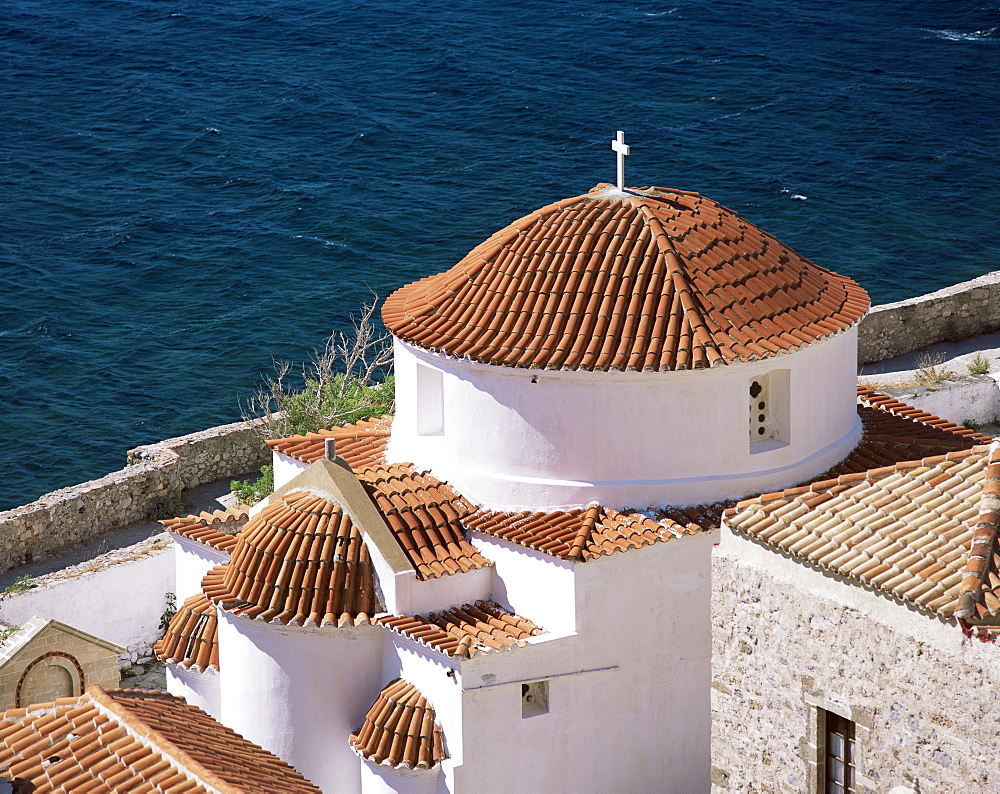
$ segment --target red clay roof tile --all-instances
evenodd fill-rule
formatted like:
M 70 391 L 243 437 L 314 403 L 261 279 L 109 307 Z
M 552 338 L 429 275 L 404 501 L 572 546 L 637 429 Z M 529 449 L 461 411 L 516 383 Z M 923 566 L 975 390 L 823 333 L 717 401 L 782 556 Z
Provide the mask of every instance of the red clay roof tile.
M 93 685 L 82 695 L 0 713 L 0 766 L 6 779 L 18 781 L 14 790 L 42 792 L 125 792 L 157 791 L 236 794 L 240 792 L 281 791 L 290 794 L 319 793 L 318 789 L 286 763 L 222 725 L 197 708 L 165 692 L 102 689 Z
M 464 658 L 491 651 L 523 646 L 525 638 L 543 633 L 542 629 L 527 619 L 510 612 L 495 602 L 483 600 L 423 616 L 392 615 L 382 616 L 376 620 L 379 624 L 450 656 Z
M 396 679 L 383 688 L 375 702 L 367 713 L 360 729 L 350 737 L 351 746 L 364 760 L 394 768 L 433 769 L 445 758 L 442 731 L 436 721 L 434 709 L 416 687 L 401 679 Z
M 268 622 L 303 626 L 354 625 L 369 623 L 377 608 L 369 551 L 358 529 L 340 506 L 328 498 L 297 490 L 276 499 L 251 520 L 240 534 L 229 564 L 215 567 L 203 580 L 203 591 L 213 602 L 234 614 Z
M 160 522 L 167 532 L 184 537 L 223 552 L 230 553 L 236 544 L 236 536 L 248 520 L 248 513 L 245 507 L 235 507 L 224 510 L 204 511 L 199 514 L 164 520 Z
M 443 354 L 509 367 L 652 371 L 696 368 L 770 356 L 791 350 L 843 330 L 856 323 L 868 308 L 867 294 L 851 280 L 817 267 L 721 205 L 692 193 L 655 188 L 619 192 L 601 184 L 587 194 L 559 201 L 528 215 L 492 235 L 451 269 L 400 288 L 384 303 L 383 320 L 396 337 Z M 733 340 L 752 324 L 753 336 L 737 344 Z
M 154 646 L 154 653 L 161 661 L 200 672 L 210 669 L 219 670 L 218 632 L 216 607 L 202 593 L 187 599 L 173 616 L 164 635 Z
M 336 454 L 343 459 L 356 471 L 384 462 L 384 451 L 391 433 L 392 415 L 377 418 L 307 434 L 272 440 L 266 442 L 272 450 L 306 463 L 312 463 L 324 456 L 325 439 L 333 437 L 336 441 Z

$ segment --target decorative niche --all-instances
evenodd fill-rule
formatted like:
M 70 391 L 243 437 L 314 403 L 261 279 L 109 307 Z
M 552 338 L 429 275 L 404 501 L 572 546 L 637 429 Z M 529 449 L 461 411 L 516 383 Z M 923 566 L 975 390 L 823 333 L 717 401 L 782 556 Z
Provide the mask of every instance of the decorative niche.
M 763 452 L 786 446 L 790 443 L 790 370 L 782 369 L 768 372 L 751 378 L 748 387 L 749 427 L 748 431 L 751 454 Z

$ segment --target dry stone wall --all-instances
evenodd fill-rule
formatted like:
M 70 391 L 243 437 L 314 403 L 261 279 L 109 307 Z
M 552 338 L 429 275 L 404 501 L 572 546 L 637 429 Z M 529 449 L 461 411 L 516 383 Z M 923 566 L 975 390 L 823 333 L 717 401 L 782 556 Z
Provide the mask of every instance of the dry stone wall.
M 971 281 L 961 283 L 938 291 L 899 302 L 874 306 L 859 325 L 858 349 L 858 364 L 877 362 L 910 352 L 942 341 L 956 341 L 1000 330 L 1000 271 L 994 271 Z
M 129 450 L 126 468 L 97 479 L 52 492 L 27 505 L 0 513 L 0 572 L 7 570 L 125 526 L 154 518 L 171 517 L 170 506 L 184 489 L 215 480 L 235 476 L 257 469 L 271 460 L 269 450 L 252 423 L 241 422 L 225 425 Z
M 819 725 L 821 709 L 832 711 L 856 722 L 861 792 L 1000 792 L 1000 767 L 995 754 L 1000 730 L 1000 646 L 965 639 L 958 627 L 935 625 L 933 629 L 954 631 L 954 647 L 924 641 L 876 622 L 859 611 L 780 580 L 761 570 L 717 555 L 713 565 L 713 597 L 712 770 L 713 792 L 798 792 L 824 790 L 816 784 L 818 754 L 822 753 Z M 907 608 L 885 598 L 885 609 L 910 614 Z

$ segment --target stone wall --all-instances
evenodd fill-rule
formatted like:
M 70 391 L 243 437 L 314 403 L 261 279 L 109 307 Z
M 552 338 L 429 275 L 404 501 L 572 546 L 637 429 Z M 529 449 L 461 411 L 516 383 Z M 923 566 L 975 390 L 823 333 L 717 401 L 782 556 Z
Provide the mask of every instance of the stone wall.
M 895 303 L 874 306 L 859 326 L 858 359 L 860 365 L 884 360 L 943 341 L 956 341 L 1000 330 L 1000 271 L 994 271 L 971 281 L 965 282 L 931 293 Z
M 958 627 L 919 613 L 893 601 L 765 550 L 768 565 L 744 565 L 738 554 L 716 554 L 713 570 L 712 792 L 804 792 L 825 790 L 817 785 L 824 709 L 856 722 L 860 792 L 910 791 L 915 792 L 1000 792 L 1000 770 L 995 761 L 1000 714 L 1000 646 L 965 639 Z M 772 569 L 796 565 L 808 577 L 800 587 Z M 860 609 L 828 596 L 840 589 L 850 599 L 868 598 L 871 609 Z
M 0 572 L 7 570 L 125 526 L 154 518 L 172 517 L 171 508 L 184 489 L 215 480 L 240 475 L 257 469 L 270 461 L 270 452 L 251 424 L 242 422 L 221 426 L 129 450 L 126 468 L 97 479 L 52 492 L 27 505 L 0 513 Z

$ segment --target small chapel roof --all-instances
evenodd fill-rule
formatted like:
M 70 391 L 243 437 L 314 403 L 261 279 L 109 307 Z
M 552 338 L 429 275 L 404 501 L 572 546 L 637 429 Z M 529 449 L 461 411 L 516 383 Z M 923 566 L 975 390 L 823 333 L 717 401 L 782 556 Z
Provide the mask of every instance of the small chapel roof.
M 352 469 L 357 470 L 384 462 L 384 452 L 390 436 L 392 416 L 384 416 L 305 434 L 266 441 L 271 450 L 309 464 L 324 457 L 325 441 L 329 438 L 336 440 L 336 454 L 347 462 Z
M 218 623 L 216 607 L 202 592 L 186 599 L 171 619 L 164 635 L 154 646 L 154 655 L 163 662 L 199 672 L 219 669 Z
M 230 553 L 236 544 L 236 536 L 248 520 L 248 512 L 245 507 L 235 506 L 224 510 L 204 511 L 200 513 L 159 521 L 165 530 L 171 534 L 183 537 L 222 552 Z
M 981 446 L 860 472 L 745 500 L 727 512 L 726 523 L 732 530 L 817 567 L 835 573 L 943 617 L 1000 625 L 1000 551 L 997 547 L 997 532 L 1000 519 L 1000 444 L 991 447 Z
M 15 791 L 52 792 L 129 792 L 146 791 L 238 794 L 265 791 L 318 794 L 319 790 L 283 761 L 224 726 L 199 709 L 168 693 L 137 690 L 107 690 L 91 685 L 82 695 L 0 712 L 0 764 L 4 778 L 15 781 Z
M 351 745 L 360 756 L 369 762 L 394 768 L 432 769 L 446 757 L 441 729 L 436 720 L 434 708 L 414 685 L 402 679 L 396 679 L 384 687 L 368 712 L 360 729 L 350 737 Z
M 369 623 L 378 608 L 369 551 L 358 528 L 341 506 L 329 498 L 305 491 L 294 491 L 277 498 L 250 521 L 239 535 L 229 563 L 212 569 L 204 578 L 202 588 L 210 600 L 233 614 L 267 622 L 289 625 L 342 626 Z
M 852 280 L 816 266 L 729 209 L 696 193 L 662 188 L 618 189 L 601 183 L 588 193 L 547 205 L 495 233 L 447 271 L 404 286 L 389 296 L 383 308 L 384 323 L 395 336 L 416 346 L 442 354 L 500 366 L 565 370 L 683 370 L 765 358 L 797 349 L 852 327 L 869 308 L 867 293 Z

